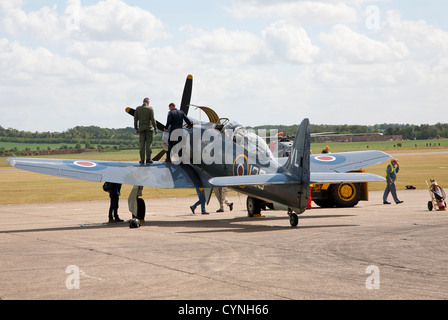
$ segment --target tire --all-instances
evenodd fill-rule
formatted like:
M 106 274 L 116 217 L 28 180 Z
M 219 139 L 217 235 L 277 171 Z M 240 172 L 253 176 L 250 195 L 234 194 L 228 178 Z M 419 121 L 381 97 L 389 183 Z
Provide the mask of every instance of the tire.
M 249 217 L 252 217 L 261 213 L 261 201 L 258 199 L 251 197 L 247 197 L 246 205 Z
M 137 219 L 140 220 L 144 220 L 145 216 L 146 206 L 144 200 L 140 198 L 137 198 Z
M 325 199 L 319 199 L 313 200 L 315 204 L 323 208 L 333 208 L 334 206 L 334 204 L 332 200 L 327 198 Z
M 353 207 L 358 204 L 361 197 L 361 185 L 358 183 L 342 183 L 340 184 L 334 184 L 330 186 L 328 194 L 329 194 L 329 197 L 335 205 L 337 207 Z
M 298 224 L 299 220 L 297 214 L 293 213 L 292 212 L 289 216 L 290 220 L 290 224 L 292 227 L 296 227 Z
M 428 202 L 427 206 L 429 211 L 432 211 L 433 207 L 433 205 L 432 201 L 428 201 Z

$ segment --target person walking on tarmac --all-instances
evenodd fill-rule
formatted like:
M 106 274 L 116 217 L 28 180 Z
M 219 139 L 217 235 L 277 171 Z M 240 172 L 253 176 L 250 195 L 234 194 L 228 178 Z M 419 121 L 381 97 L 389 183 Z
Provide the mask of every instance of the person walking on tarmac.
M 190 208 L 193 214 L 195 214 L 195 211 L 196 207 L 200 205 L 201 207 L 201 214 L 206 215 L 210 214 L 206 211 L 206 199 L 205 195 L 204 188 L 200 188 L 196 187 L 196 191 L 199 199 L 194 205 L 190 206 Z
M 150 101 L 149 98 L 145 98 L 142 106 L 137 107 L 134 114 L 134 127 L 136 132 L 139 136 L 140 154 L 140 165 L 145 165 L 145 153 L 146 155 L 146 164 L 148 165 L 152 163 L 151 156 L 152 151 L 151 147 L 153 139 L 153 129 L 155 134 L 157 134 L 157 128 L 153 108 L 149 106 Z
M 189 127 L 193 126 L 191 122 L 182 110 L 176 109 L 175 103 L 169 103 L 169 111 L 166 124 L 166 129 L 164 129 L 169 131 L 168 148 L 166 158 L 166 162 L 171 162 L 171 151 L 174 145 L 175 145 L 180 141 L 171 141 L 171 134 L 177 129 L 182 129 L 184 119 Z
M 224 212 L 224 203 L 228 206 L 231 212 L 233 209 L 233 202 L 230 202 L 227 198 L 227 187 L 222 187 L 220 188 L 214 188 L 213 190 L 219 203 L 220 207 L 216 212 Z
M 391 193 L 394 200 L 396 204 L 399 204 L 404 202 L 398 199 L 396 190 L 395 181 L 397 177 L 397 173 L 399 172 L 399 165 L 397 159 L 391 159 L 391 163 L 387 165 L 386 172 L 386 178 L 385 176 L 387 184 L 383 195 L 383 204 L 391 204 L 387 200 L 389 193 Z

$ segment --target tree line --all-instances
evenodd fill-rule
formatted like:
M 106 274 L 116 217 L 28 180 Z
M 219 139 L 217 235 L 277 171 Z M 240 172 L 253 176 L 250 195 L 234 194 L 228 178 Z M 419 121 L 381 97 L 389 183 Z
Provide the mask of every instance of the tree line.
M 0 142 L 64 144 L 83 144 L 87 149 L 94 145 L 119 146 L 120 149 L 134 149 L 138 148 L 138 137 L 135 133 L 134 128 L 129 127 L 118 129 L 101 128 L 97 126 L 78 126 L 63 132 L 37 132 L 21 131 L 10 128 L 6 129 L 0 126 Z M 340 134 L 358 134 L 381 133 L 385 135 L 402 135 L 403 139 L 416 140 L 423 140 L 437 138 L 448 138 L 448 123 L 438 123 L 434 125 L 423 124 L 421 125 L 398 124 L 356 125 L 337 125 L 311 124 L 311 133 L 328 132 L 336 132 Z M 253 130 L 266 129 L 268 133 L 270 129 L 275 129 L 286 134 L 295 135 L 298 125 L 269 125 L 253 127 Z M 157 148 L 161 147 L 161 133 L 154 136 L 153 146 Z
M 95 147 L 93 145 L 117 146 L 121 149 L 133 149 L 138 148 L 138 137 L 135 133 L 135 129 L 130 127 L 118 129 L 101 128 L 97 126 L 78 126 L 63 132 L 37 132 L 21 131 L 10 128 L 6 129 L 0 126 L 0 142 L 26 143 L 47 144 L 71 144 L 84 145 L 87 149 Z M 157 134 L 154 138 L 153 147 L 161 147 L 161 134 Z
M 424 124 L 420 125 L 402 124 L 387 124 L 365 125 L 326 125 L 322 124 L 318 125 L 314 124 L 309 125 L 311 133 L 332 132 L 342 134 L 364 134 L 381 133 L 385 135 L 401 135 L 404 140 L 424 140 L 438 138 L 448 138 L 448 123 L 438 123 L 434 125 Z M 269 125 L 265 126 L 259 126 L 252 128 L 256 130 L 261 129 L 275 129 L 288 135 L 293 135 L 297 132 L 298 125 L 287 126 L 283 125 Z

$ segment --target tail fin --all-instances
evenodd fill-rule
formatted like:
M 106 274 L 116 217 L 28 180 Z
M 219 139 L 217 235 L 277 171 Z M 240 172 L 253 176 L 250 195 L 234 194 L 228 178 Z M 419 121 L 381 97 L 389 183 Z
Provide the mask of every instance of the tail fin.
M 293 144 L 290 155 L 287 161 L 283 167 L 286 173 L 290 174 L 297 178 L 298 181 L 305 184 L 309 184 L 310 178 L 310 124 L 308 119 L 304 119 L 300 125 L 297 131 Z
M 305 210 L 305 209 L 308 204 L 310 177 L 310 126 L 309 119 L 304 119 L 300 125 L 297 131 L 293 144 L 289 158 L 283 167 L 284 173 L 290 176 L 300 184 L 300 190 L 298 193 L 298 208 Z

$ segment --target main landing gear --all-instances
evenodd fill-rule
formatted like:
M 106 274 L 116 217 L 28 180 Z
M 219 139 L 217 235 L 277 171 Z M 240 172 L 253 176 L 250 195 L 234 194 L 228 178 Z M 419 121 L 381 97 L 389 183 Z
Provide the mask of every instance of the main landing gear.
M 250 217 L 262 217 L 261 212 L 261 210 L 266 210 L 266 208 L 272 209 L 277 210 L 282 210 L 286 209 L 286 205 L 281 209 L 278 208 L 276 209 L 274 204 L 272 203 L 267 203 L 262 200 L 252 197 L 248 196 L 246 204 L 249 218 Z M 290 225 L 293 227 L 297 227 L 299 221 L 298 216 L 294 211 L 288 208 L 287 212 L 289 216 L 290 221 Z

